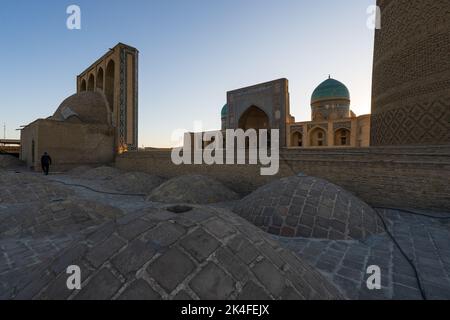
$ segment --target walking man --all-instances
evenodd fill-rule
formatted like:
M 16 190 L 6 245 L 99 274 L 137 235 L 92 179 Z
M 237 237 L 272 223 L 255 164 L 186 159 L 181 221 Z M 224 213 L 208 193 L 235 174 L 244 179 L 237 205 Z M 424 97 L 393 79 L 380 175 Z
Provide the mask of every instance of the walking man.
M 44 152 L 43 156 L 41 158 L 41 163 L 42 169 L 45 175 L 48 175 L 49 173 L 50 166 L 52 162 L 52 160 L 50 156 L 49 156 L 47 152 Z

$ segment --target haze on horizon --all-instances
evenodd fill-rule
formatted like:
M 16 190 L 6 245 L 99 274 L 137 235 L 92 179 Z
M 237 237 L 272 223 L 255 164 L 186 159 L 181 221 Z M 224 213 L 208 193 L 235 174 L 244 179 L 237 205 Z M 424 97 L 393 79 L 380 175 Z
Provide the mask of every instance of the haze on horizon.
M 221 0 L 216 1 L 198 0 L 175 0 L 163 1 L 131 0 L 126 2 L 117 0 L 35 1 L 3 1 L 0 10 L 0 39 L 3 45 L 0 62 L 3 77 L 0 78 L 1 108 L 0 124 L 7 126 L 7 138 L 19 138 L 20 134 L 16 129 L 37 119 L 50 116 L 64 99 L 76 92 L 76 76 L 116 43 L 121 42 L 137 47 L 140 51 L 139 82 L 139 146 L 168 147 L 177 143 L 170 139 L 175 129 L 193 130 L 195 121 L 202 121 L 204 130 L 220 129 L 220 109 L 226 102 L 226 91 L 280 78 L 289 78 L 291 113 L 299 121 L 310 121 L 310 98 L 314 88 L 330 75 L 349 87 L 352 101 L 351 108 L 358 115 L 370 113 L 372 64 L 374 31 L 367 27 L 367 9 L 376 0 L 348 0 L 344 1 L 326 0 Z M 66 8 L 73 4 L 80 6 L 82 15 L 82 30 L 68 30 L 66 26 Z

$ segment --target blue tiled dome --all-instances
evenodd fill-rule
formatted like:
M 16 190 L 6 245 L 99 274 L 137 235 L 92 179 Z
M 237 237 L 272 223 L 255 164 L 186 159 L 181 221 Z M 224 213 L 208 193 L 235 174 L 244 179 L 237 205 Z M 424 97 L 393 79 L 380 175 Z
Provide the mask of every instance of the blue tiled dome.
M 326 100 L 343 99 L 350 100 L 350 94 L 348 88 L 342 83 L 334 79 L 330 78 L 320 84 L 314 91 L 311 100 L 311 104 L 322 100 Z
M 225 104 L 222 109 L 221 113 L 221 117 L 223 118 L 227 117 L 228 113 L 228 108 L 227 104 Z

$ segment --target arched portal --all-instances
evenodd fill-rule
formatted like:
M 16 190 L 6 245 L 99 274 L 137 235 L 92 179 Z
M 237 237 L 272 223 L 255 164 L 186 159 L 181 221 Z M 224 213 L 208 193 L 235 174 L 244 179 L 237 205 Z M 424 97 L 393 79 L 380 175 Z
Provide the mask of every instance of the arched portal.
M 115 111 L 114 110 L 114 92 L 115 72 L 115 64 L 113 60 L 111 60 L 107 65 L 105 79 L 105 94 L 107 98 L 111 112 Z
M 259 130 L 265 129 L 268 130 L 270 129 L 270 122 L 269 118 L 265 112 L 256 106 L 252 106 L 246 110 L 242 115 L 239 120 L 239 128 L 245 131 L 252 129 L 256 130 L 257 134 L 259 134 Z M 271 143 L 271 138 L 270 131 L 268 131 L 267 142 L 267 147 L 270 147 Z M 246 148 L 250 147 L 249 146 L 248 141 L 246 141 Z
M 310 145 L 319 147 L 328 145 L 327 144 L 326 139 L 326 132 L 324 129 L 320 128 L 315 128 L 310 134 Z
M 97 77 L 96 88 L 102 91 L 103 90 L 104 74 L 102 67 L 101 69 L 100 67 L 97 73 Z
M 294 132 L 291 137 L 291 146 L 294 147 L 302 147 L 303 145 L 303 135 L 301 133 L 297 131 L 298 132 Z
M 81 82 L 80 88 L 80 92 L 83 92 L 87 90 L 86 80 L 85 82 L 84 78 Z
M 350 138 L 351 134 L 350 130 L 346 129 L 340 129 L 335 132 L 334 140 L 335 138 L 335 145 L 338 146 L 349 146 L 350 144 Z
M 252 106 L 244 112 L 239 120 L 239 128 L 244 130 L 253 129 L 257 130 L 264 129 L 270 129 L 270 123 L 269 118 L 265 112 L 256 106 Z
M 95 79 L 93 74 L 90 74 L 88 81 L 88 85 L 87 90 L 90 91 L 94 91 L 95 85 Z

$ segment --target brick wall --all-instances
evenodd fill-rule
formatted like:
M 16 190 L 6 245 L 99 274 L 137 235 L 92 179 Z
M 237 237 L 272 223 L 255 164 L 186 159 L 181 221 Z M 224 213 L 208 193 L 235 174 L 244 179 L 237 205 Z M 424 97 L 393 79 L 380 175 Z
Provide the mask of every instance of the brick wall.
M 73 123 L 43 119 L 40 119 L 30 124 L 21 131 L 21 160 L 25 161 L 28 167 L 37 170 L 41 170 L 40 161 L 41 157 L 44 152 L 48 152 L 52 159 L 52 171 L 66 170 L 81 165 L 100 165 L 114 162 L 114 130 L 111 126 L 100 124 Z M 34 156 L 34 163 L 32 152 L 32 141 L 35 141 Z
M 140 171 L 170 177 L 187 174 L 204 174 L 215 178 L 242 195 L 250 193 L 258 187 L 275 179 L 301 172 L 326 179 L 352 192 L 371 205 L 403 208 L 424 209 L 450 212 L 450 146 L 438 146 L 434 147 L 384 147 L 353 149 L 338 149 L 284 150 L 281 155 L 280 172 L 276 177 L 261 176 L 259 166 L 247 165 L 183 165 L 177 166 L 171 163 L 170 152 L 164 151 L 132 152 L 121 155 L 116 160 L 116 166 L 122 169 L 134 171 Z
M 371 146 L 450 144 L 450 0 L 377 0 L 378 4 L 381 8 L 381 28 L 375 32 L 375 41 L 373 71 Z

